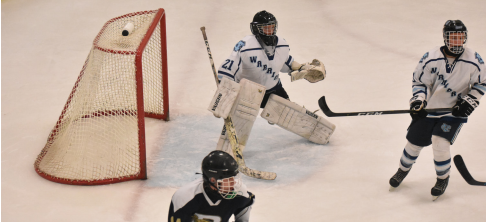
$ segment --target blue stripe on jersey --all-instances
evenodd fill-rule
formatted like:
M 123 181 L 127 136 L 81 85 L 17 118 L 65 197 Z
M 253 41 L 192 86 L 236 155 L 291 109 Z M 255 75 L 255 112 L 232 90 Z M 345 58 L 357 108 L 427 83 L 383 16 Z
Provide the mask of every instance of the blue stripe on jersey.
M 415 85 L 413 86 L 412 87 L 412 91 L 414 94 L 415 95 L 421 92 L 425 93 L 423 94 L 428 94 L 426 93 L 427 91 L 427 87 L 424 85 Z
M 465 62 L 471 64 L 472 64 L 477 67 L 478 71 L 480 71 L 480 69 L 478 65 L 470 61 L 468 61 L 460 59 L 457 61 L 461 62 Z
M 422 82 L 421 79 L 424 73 L 423 70 L 419 77 L 419 81 Z M 424 65 L 424 67 L 425 67 L 425 66 Z
M 289 57 L 287 61 L 285 63 L 290 69 L 291 71 L 292 69 L 291 64 L 290 63 L 292 58 L 290 54 Z
M 444 58 L 436 58 L 438 59 L 433 59 L 426 62 L 423 67 L 422 70 L 424 69 L 427 64 L 431 62 L 440 60 L 444 60 Z
M 249 48 L 251 49 L 246 49 L 241 51 L 241 54 L 243 52 L 255 50 L 262 50 L 262 48 Z
M 473 86 L 472 90 L 475 90 L 482 95 L 484 95 L 484 91 L 483 91 L 479 89 L 474 86 Z
M 238 64 L 238 68 L 234 74 L 234 78 L 236 74 L 240 68 L 240 65 L 242 61 L 241 57 Z
M 221 74 L 225 75 L 229 77 L 233 80 L 235 81 L 234 75 L 233 77 L 231 74 L 221 71 L 218 71 L 219 74 Z
M 289 47 L 289 45 L 280 45 L 276 46 L 276 48 L 281 47 Z
M 424 91 L 418 91 L 412 94 L 414 95 L 411 96 L 414 96 L 418 94 L 423 93 L 426 95 L 428 94 Z
M 474 83 L 473 88 L 477 88 L 475 89 L 479 90 L 483 92 L 486 92 L 486 84 L 475 84 Z M 481 94 L 484 95 L 484 93 Z

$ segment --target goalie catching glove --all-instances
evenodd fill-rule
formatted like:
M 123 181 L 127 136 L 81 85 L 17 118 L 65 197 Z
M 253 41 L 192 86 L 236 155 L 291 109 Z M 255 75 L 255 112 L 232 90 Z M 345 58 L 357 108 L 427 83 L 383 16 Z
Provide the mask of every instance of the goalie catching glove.
M 310 63 L 308 63 L 300 64 L 294 61 L 292 64 L 292 69 L 295 70 L 290 73 L 291 78 L 291 82 L 302 79 L 305 79 L 311 83 L 315 83 L 324 79 L 326 74 L 325 68 L 324 64 L 320 61 L 316 59 L 315 59 Z

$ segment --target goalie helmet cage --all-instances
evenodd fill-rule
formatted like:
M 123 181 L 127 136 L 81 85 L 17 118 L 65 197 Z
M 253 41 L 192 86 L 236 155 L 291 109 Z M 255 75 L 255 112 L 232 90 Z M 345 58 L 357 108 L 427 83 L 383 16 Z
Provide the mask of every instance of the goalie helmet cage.
M 145 130 L 144 117 L 168 120 L 169 116 L 165 14 L 164 8 L 159 10 L 131 13 L 109 20 L 94 39 L 92 48 L 60 116 L 49 136 L 46 144 L 37 158 L 34 165 L 37 173 L 44 178 L 58 183 L 80 185 L 100 185 L 147 178 L 146 161 Z M 129 36 L 122 36 L 122 28 L 131 22 L 135 27 Z

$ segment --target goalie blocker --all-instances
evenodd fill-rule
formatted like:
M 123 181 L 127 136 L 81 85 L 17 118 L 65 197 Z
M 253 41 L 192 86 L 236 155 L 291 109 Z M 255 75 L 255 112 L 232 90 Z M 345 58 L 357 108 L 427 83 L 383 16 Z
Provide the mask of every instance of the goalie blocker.
M 297 104 L 288 100 L 275 95 L 271 95 L 261 115 L 265 119 L 272 123 L 274 123 L 285 129 L 303 137 L 314 143 L 320 144 L 324 144 L 328 143 L 330 137 L 335 129 L 335 125 L 321 117 L 318 116 L 312 112 Z

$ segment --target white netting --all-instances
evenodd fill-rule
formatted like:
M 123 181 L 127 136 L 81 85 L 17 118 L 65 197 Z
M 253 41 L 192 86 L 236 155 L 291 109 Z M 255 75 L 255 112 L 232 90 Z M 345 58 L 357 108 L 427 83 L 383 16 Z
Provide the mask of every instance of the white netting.
M 138 176 L 145 170 L 140 154 L 145 148 L 140 145 L 139 131 L 144 132 L 143 126 L 144 118 L 139 117 L 138 103 L 144 103 L 145 112 L 161 116 L 164 114 L 161 38 L 160 22 L 156 16 L 159 11 L 150 11 L 130 14 L 110 20 L 104 27 L 97 37 L 84 66 L 58 122 L 52 131 L 47 143 L 35 163 L 36 170 L 45 178 L 63 183 L 78 181 L 94 182 L 99 181 L 110 181 Z M 143 95 L 138 94 L 136 73 L 138 69 L 142 69 L 143 85 Z M 133 23 L 135 27 L 133 32 L 127 36 L 122 36 L 122 28 L 129 22 Z M 138 50 L 143 50 L 142 63 L 136 63 Z M 156 26 L 153 33 L 150 28 L 154 22 Z M 142 48 L 144 44 L 149 37 L 146 47 Z

